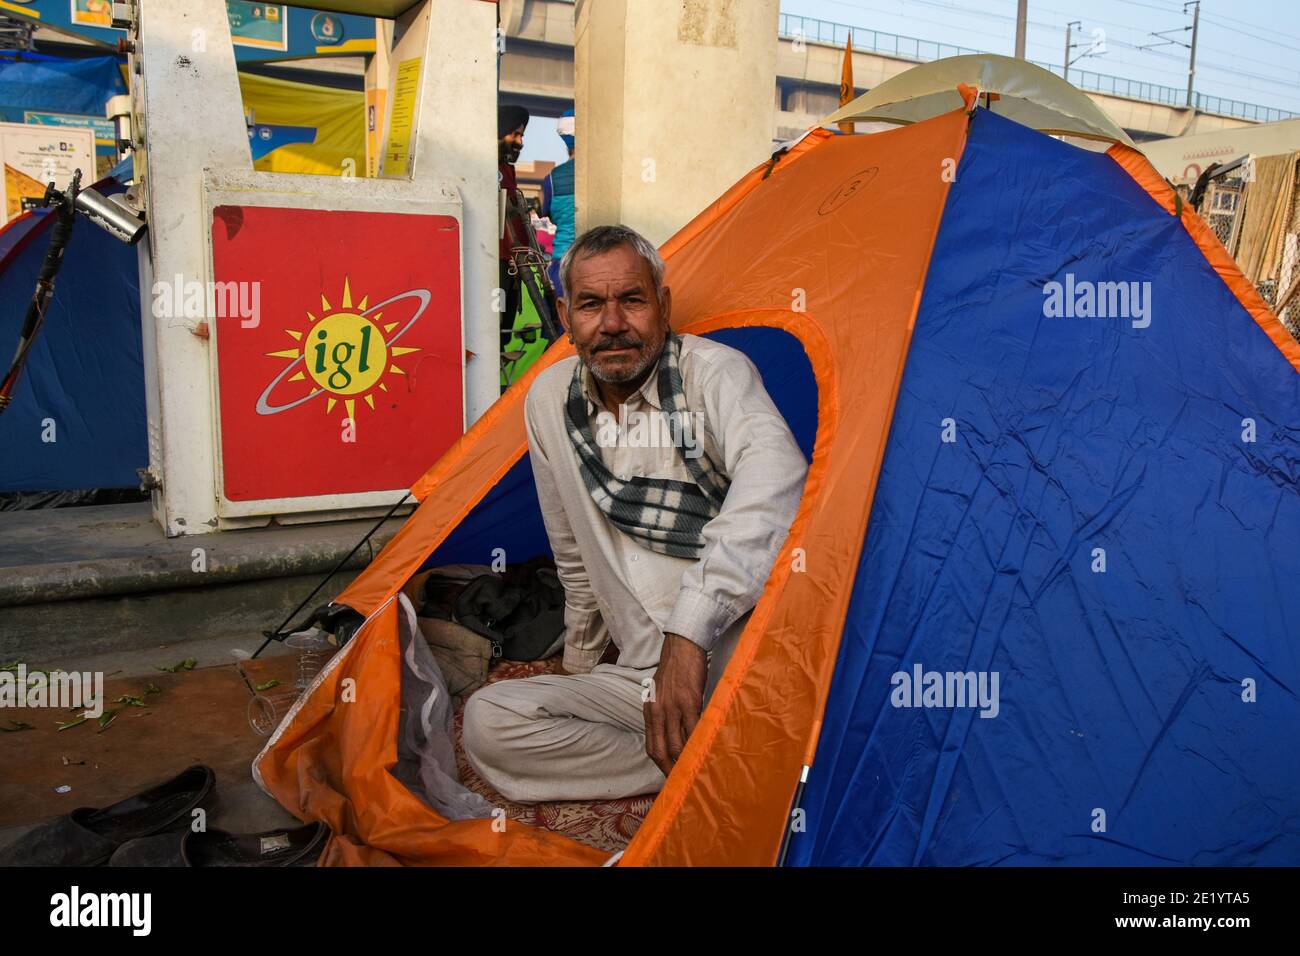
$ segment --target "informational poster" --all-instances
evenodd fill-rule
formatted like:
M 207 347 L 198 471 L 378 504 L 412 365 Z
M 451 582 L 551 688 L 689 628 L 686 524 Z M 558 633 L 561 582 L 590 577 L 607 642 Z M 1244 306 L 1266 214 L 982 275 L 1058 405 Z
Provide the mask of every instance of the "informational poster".
M 392 92 L 392 107 L 387 145 L 385 149 L 384 174 L 388 178 L 410 176 L 412 155 L 410 149 L 411 136 L 415 119 L 422 62 L 421 58 L 412 58 L 399 64 Z
M 58 128 L 14 123 L 0 123 L 0 152 L 4 165 L 4 205 L 6 222 L 21 214 L 23 197 L 39 198 L 44 195 L 47 183 L 53 181 L 59 189 L 65 189 L 70 183 L 75 169 L 82 169 L 84 184 L 89 185 L 96 180 L 95 135 L 91 129 L 67 127 Z
M 87 128 L 93 130 L 96 146 L 102 148 L 111 148 L 116 153 L 116 133 L 114 121 L 104 118 L 84 115 L 30 111 L 24 111 L 24 120 L 26 124 L 58 127 Z
M 249 0 L 227 0 L 228 15 L 233 44 L 237 46 L 255 47 L 286 51 L 288 47 L 287 27 L 288 17 L 285 5 L 256 2 Z
M 225 205 L 213 210 L 212 241 L 215 311 L 213 325 L 217 364 L 222 493 L 228 502 L 242 502 L 391 490 L 408 487 L 461 436 L 464 427 L 460 231 L 455 218 L 431 215 Z
M 80 25 L 100 27 L 111 27 L 112 23 L 111 8 L 111 0 L 71 0 L 71 20 L 74 25 Z

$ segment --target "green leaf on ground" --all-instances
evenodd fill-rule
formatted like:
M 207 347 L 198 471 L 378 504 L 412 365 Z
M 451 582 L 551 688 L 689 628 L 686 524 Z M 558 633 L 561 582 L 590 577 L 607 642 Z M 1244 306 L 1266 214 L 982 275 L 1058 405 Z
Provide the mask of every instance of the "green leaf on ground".
M 6 722 L 11 726 L 5 727 L 0 725 L 0 732 L 18 732 L 26 730 L 31 730 L 36 729 L 31 725 L 21 721 L 11 720 Z
M 23 659 L 17 659 L 0 665 L 0 672 L 12 671 L 16 671 L 19 665 L 23 663 Z
M 271 689 L 280 685 L 281 681 L 277 679 L 273 679 L 262 684 L 258 685 L 257 684 L 255 689 L 260 692 Z
M 146 696 L 153 695 L 161 693 L 161 689 L 151 682 L 146 685 L 145 692 Z
M 186 659 L 178 663 L 169 667 L 157 667 L 156 669 L 164 672 L 177 673 L 181 671 L 186 671 L 193 670 L 197 663 L 196 659 Z
M 57 728 L 59 732 L 78 726 L 88 720 L 88 718 L 84 713 L 82 716 L 72 721 L 59 724 Z
M 121 708 L 114 708 L 103 713 L 98 719 L 98 723 L 101 728 L 106 728 L 117 716 Z
M 115 700 L 114 703 L 124 704 L 129 706 L 144 707 L 145 704 L 141 697 L 133 695 L 125 694 Z

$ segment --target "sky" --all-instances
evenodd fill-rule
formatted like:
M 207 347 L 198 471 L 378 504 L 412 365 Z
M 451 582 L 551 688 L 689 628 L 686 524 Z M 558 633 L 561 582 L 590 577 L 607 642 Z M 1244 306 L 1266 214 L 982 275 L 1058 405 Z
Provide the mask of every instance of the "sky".
M 1202 0 L 1195 88 L 1197 92 L 1300 113 L 1300 0 Z M 1063 58 L 1066 22 L 1078 20 L 1085 40 L 1091 41 L 1094 29 L 1104 30 L 1105 52 L 1078 60 L 1071 67 L 1185 90 L 1187 79 L 1188 49 L 1171 44 L 1144 51 L 1137 48 L 1162 41 L 1151 33 L 1165 31 L 1168 37 L 1189 43 L 1191 18 L 1179 0 L 1028 0 L 1027 58 L 1059 66 Z M 1014 52 L 1016 0 L 781 0 L 780 12 L 1009 55 Z M 544 159 L 561 163 L 567 156 L 550 120 L 538 117 L 529 124 L 521 160 Z
M 1300 112 L 1300 2 L 1296 0 L 1202 0 L 1195 87 L 1197 92 Z M 1146 51 L 1136 48 L 1161 41 L 1150 33 L 1172 31 L 1168 36 L 1189 43 L 1191 16 L 1183 14 L 1183 0 L 1028 0 L 1027 58 L 1057 65 L 1063 60 L 1066 22 L 1079 20 L 1087 40 L 1095 28 L 1105 31 L 1106 52 L 1080 60 L 1071 67 L 1183 89 L 1187 86 L 1188 49 L 1173 44 Z M 1016 0 L 781 0 L 781 13 L 810 17 L 1008 55 L 1014 52 Z

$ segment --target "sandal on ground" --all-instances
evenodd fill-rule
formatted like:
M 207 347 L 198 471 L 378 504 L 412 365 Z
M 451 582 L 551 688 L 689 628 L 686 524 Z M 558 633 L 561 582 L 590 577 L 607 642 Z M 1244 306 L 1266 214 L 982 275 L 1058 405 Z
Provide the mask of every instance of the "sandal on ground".
M 215 781 L 213 769 L 203 765 L 195 765 L 168 781 L 104 808 L 79 808 L 33 829 L 0 852 L 0 866 L 97 866 L 107 861 L 120 846 L 128 842 L 189 823 L 192 811 L 211 797 Z
M 330 835 L 329 829 L 324 823 L 316 822 L 295 828 L 274 830 L 250 835 L 233 834 L 216 828 L 203 832 L 166 833 L 131 841 L 120 847 L 108 863 L 113 867 L 281 867 L 314 865 L 323 851 Z

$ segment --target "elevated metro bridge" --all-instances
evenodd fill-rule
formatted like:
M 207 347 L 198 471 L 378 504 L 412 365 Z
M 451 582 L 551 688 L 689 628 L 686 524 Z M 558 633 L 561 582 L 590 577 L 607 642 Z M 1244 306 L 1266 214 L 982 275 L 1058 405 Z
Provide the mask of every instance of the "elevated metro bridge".
M 790 139 L 836 110 L 844 44 L 850 30 L 853 34 L 855 83 L 859 94 L 920 62 L 961 54 L 987 52 L 782 13 L 779 25 L 779 48 L 774 92 L 776 112 L 773 140 Z M 501 65 L 501 98 L 529 106 L 537 115 L 556 115 L 573 105 L 574 0 L 502 0 L 501 7 L 507 47 Z M 1296 115 L 1283 110 L 1198 93 L 1194 107 L 1186 106 L 1186 91 L 1073 68 L 1069 78 L 1135 139 L 1141 141 L 1282 120 Z M 1037 63 L 1060 75 L 1060 66 Z

